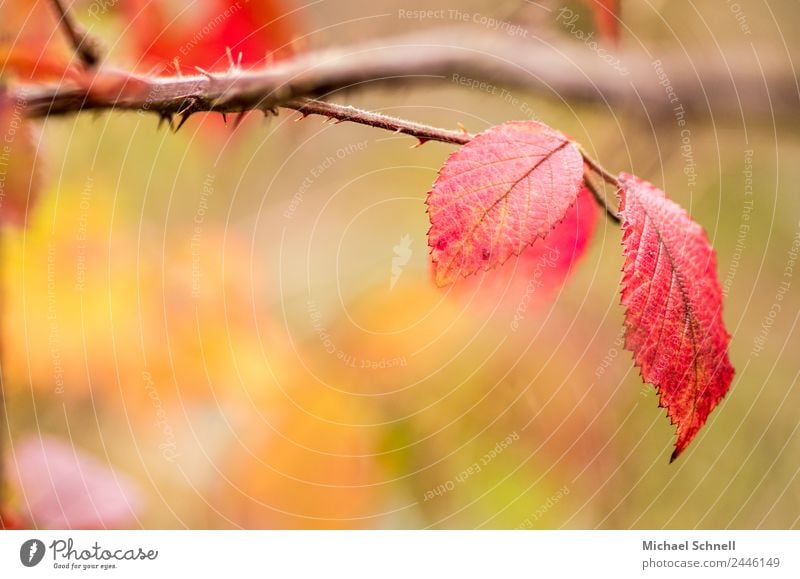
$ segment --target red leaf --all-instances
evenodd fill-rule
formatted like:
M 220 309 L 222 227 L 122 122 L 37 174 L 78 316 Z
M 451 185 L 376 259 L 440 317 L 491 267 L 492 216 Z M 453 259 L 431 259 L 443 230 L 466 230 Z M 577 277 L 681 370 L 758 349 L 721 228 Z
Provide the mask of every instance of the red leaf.
M 15 445 L 11 473 L 18 487 L 17 492 L 28 517 L 38 527 L 61 529 L 121 528 L 133 522 L 142 502 L 141 496 L 137 486 L 125 476 L 115 472 L 85 453 L 57 439 L 48 437 L 31 437 Z
M 295 19 L 282 0 L 265 0 L 245 2 L 232 2 L 224 0 L 212 0 L 201 2 L 176 2 L 172 0 L 125 0 L 120 4 L 129 20 L 128 31 L 132 36 L 137 51 L 146 67 L 160 67 L 164 74 L 174 74 L 173 60 L 177 58 L 186 71 L 195 65 L 210 70 L 228 69 L 229 64 L 226 54 L 226 47 L 230 49 L 236 59 L 241 51 L 243 65 L 261 63 L 268 53 L 275 58 L 287 57 L 292 53 L 296 27 Z
M 29 121 L 24 117 L 26 102 L 20 98 L 15 98 L 0 88 L 0 138 L 3 139 L 4 147 L 0 154 L 0 225 L 9 223 L 22 226 L 26 223 L 27 213 L 38 195 L 40 187 L 40 181 L 36 165 L 37 154 L 34 133 Z
M 564 218 L 545 239 L 526 249 L 516 260 L 511 259 L 495 270 L 460 279 L 455 282 L 448 294 L 459 300 L 468 301 L 472 310 L 484 306 L 494 311 L 500 298 L 500 306 L 512 311 L 518 310 L 523 302 L 527 308 L 543 302 L 561 287 L 585 252 L 600 215 L 599 207 L 590 192 L 583 187 L 576 201 L 567 212 Z
M 500 265 L 510 258 L 519 254 L 538 239 L 546 237 L 575 201 L 582 185 L 583 163 L 579 149 L 566 136 L 543 124 L 532 121 L 514 121 L 493 127 L 477 136 L 450 156 L 442 168 L 426 201 L 431 222 L 429 241 L 437 285 L 445 285 L 465 276 Z
M 9 511 L 0 506 L 0 530 L 17 530 L 23 528 L 23 522 L 17 516 L 13 514 Z
M 728 355 L 729 336 L 722 320 L 722 294 L 716 273 L 716 258 L 704 232 L 681 207 L 666 198 L 661 190 L 637 177 L 622 173 L 619 177 L 622 194 L 621 210 L 625 261 L 623 269 L 622 303 L 626 308 L 626 348 L 631 350 L 644 380 L 654 385 L 660 394 L 660 407 L 665 407 L 672 423 L 677 425 L 677 441 L 671 460 L 675 460 L 691 441 L 728 390 L 734 374 Z
M 619 43 L 620 30 L 619 21 L 620 4 L 619 0 L 585 0 L 592 11 L 596 26 L 602 38 L 611 44 L 615 46 Z

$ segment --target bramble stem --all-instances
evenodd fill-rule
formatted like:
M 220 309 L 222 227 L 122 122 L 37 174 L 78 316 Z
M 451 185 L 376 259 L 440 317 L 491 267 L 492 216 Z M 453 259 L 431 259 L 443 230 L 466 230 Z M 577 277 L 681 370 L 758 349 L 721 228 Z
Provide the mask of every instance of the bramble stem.
M 311 56 L 250 71 L 243 71 L 233 63 L 227 72 L 213 73 L 197 68 L 200 74 L 192 76 L 158 77 L 108 69 L 97 69 L 98 78 L 107 77 L 114 89 L 96 90 L 94 82 L 67 88 L 56 86 L 26 87 L 27 114 L 33 118 L 95 110 L 132 110 L 153 112 L 173 127 L 172 118 L 177 115 L 183 118 L 177 125 L 178 130 L 190 115 L 199 112 L 231 113 L 258 110 L 268 113 L 282 107 L 299 111 L 302 115 L 314 114 L 323 115 L 341 122 L 347 121 L 408 135 L 418 139 L 420 145 L 430 140 L 463 146 L 475 136 L 465 131 L 448 130 L 314 98 L 323 97 L 337 90 L 364 84 L 366 80 L 388 82 L 415 79 L 407 73 L 394 75 L 392 65 L 401 73 L 407 63 L 403 60 L 387 61 L 380 58 L 371 60 L 363 55 L 342 66 L 340 59 L 330 57 L 321 61 Z M 97 63 L 99 58 L 86 34 L 75 22 L 61 0 L 53 0 L 64 28 L 87 68 Z M 462 66 L 476 66 L 482 72 L 491 75 L 491 69 L 482 68 L 469 60 L 462 61 L 459 54 L 451 59 L 432 60 L 432 69 L 445 71 Z M 617 178 L 579 147 L 586 164 L 606 181 L 618 187 Z M 620 222 L 616 214 L 588 180 L 587 184 L 598 202 L 615 222 Z
M 304 115 L 311 114 L 323 115 L 341 122 L 345 121 L 352 122 L 408 135 L 419 139 L 420 144 L 432 141 L 463 145 L 473 139 L 474 135 L 465 131 L 454 131 L 430 126 L 360 109 L 350 106 L 309 99 L 295 99 L 282 106 L 298 111 Z M 621 223 L 620 217 L 593 183 L 587 174 L 583 178 L 586 186 L 609 218 L 617 224 Z M 578 147 L 587 165 L 605 179 L 618 187 L 617 179 L 585 152 L 582 147 Z
M 327 116 L 341 122 L 346 121 L 383 129 L 415 137 L 423 144 L 428 141 L 434 141 L 462 145 L 470 141 L 475 136 L 465 131 L 457 131 L 439 128 L 378 113 L 367 111 L 350 106 L 304 98 L 290 101 L 281 106 L 296 110 L 304 115 L 313 114 Z
M 52 0 L 53 6 L 59 17 L 59 22 L 68 37 L 73 48 L 83 64 L 88 69 L 95 67 L 101 60 L 100 53 L 95 40 L 76 22 L 68 8 L 64 5 L 63 0 Z

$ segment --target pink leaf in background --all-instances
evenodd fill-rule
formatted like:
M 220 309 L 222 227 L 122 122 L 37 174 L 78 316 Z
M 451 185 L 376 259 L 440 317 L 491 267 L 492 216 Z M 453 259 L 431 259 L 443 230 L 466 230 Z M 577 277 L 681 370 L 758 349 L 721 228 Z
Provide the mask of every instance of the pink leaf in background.
M 44 436 L 27 438 L 14 444 L 9 467 L 9 475 L 15 485 L 20 510 L 36 527 L 55 529 L 89 529 L 120 528 L 130 526 L 136 519 L 136 515 L 142 504 L 141 494 L 135 483 L 82 451 L 56 438 Z

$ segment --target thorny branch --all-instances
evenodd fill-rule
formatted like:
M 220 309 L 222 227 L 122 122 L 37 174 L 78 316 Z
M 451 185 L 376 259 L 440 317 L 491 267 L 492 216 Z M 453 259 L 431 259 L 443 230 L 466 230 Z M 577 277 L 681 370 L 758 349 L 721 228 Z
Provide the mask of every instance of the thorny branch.
M 284 107 L 299 111 L 303 115 L 312 114 L 323 115 L 341 122 L 348 121 L 383 129 L 415 137 L 423 144 L 428 141 L 434 141 L 462 145 L 470 141 L 474 136 L 465 130 L 457 131 L 438 128 L 348 106 L 329 102 L 303 98 L 304 99 L 295 99 L 284 104 Z
M 491 34 L 465 35 L 458 30 L 449 29 L 392 38 L 350 47 L 307 53 L 288 61 L 246 71 L 241 69 L 228 51 L 229 71 L 215 74 L 199 69 L 191 76 L 156 77 L 100 68 L 80 86 L 47 86 L 23 87 L 29 116 L 42 117 L 92 110 L 133 110 L 153 112 L 173 126 L 173 116 L 181 116 L 177 129 L 196 112 L 239 113 L 257 109 L 269 114 L 282 107 L 393 131 L 416 137 L 421 144 L 430 140 L 463 145 L 473 137 L 468 132 L 442 129 L 320 100 L 335 92 L 362 89 L 368 86 L 445 80 L 460 86 L 514 86 L 555 95 L 562 99 L 595 100 L 608 106 L 638 103 L 645 115 L 672 115 L 672 105 L 666 101 L 663 85 L 654 75 L 654 62 L 630 55 L 621 55 L 632 78 L 619 78 L 596 63 L 593 55 L 579 47 L 527 42 Z M 729 68 L 710 61 L 693 62 L 691 74 L 685 74 L 686 67 L 658 60 L 659 71 L 669 70 L 672 92 L 681 95 L 682 112 L 689 113 L 708 109 L 713 101 L 715 111 L 734 112 L 768 110 L 770 115 L 797 109 L 797 83 L 791 74 L 765 80 L 763 70 L 753 71 L 744 66 L 737 67 L 737 78 L 731 78 Z M 52 0 L 65 30 L 87 70 L 99 61 L 96 42 L 81 29 L 59 0 Z M 617 187 L 617 178 L 580 148 L 588 169 L 584 182 L 611 219 L 619 223 L 619 217 L 592 181 L 590 171 Z M 764 85 L 772 88 L 766 95 L 762 94 Z
M 216 74 L 203 71 L 197 76 L 159 79 L 133 75 L 126 77 L 117 75 L 124 80 L 117 87 L 116 94 L 93 90 L 90 83 L 87 88 L 72 88 L 65 90 L 35 88 L 25 92 L 28 116 L 41 117 L 90 110 L 141 110 L 154 112 L 173 127 L 173 116 L 181 117 L 176 130 L 192 115 L 199 112 L 240 113 L 260 109 L 266 114 L 275 113 L 278 106 L 299 111 L 303 115 L 314 114 L 326 116 L 341 122 L 347 121 L 417 137 L 420 144 L 431 141 L 463 145 L 475 136 L 464 130 L 457 131 L 439 128 L 335 103 L 303 97 L 289 98 L 296 92 L 301 92 L 297 81 L 282 85 L 276 80 L 282 77 L 280 70 L 263 70 L 259 72 L 245 72 L 238 69 L 232 60 L 229 72 Z M 610 183 L 615 183 L 615 178 L 581 148 L 581 153 L 589 167 Z M 619 220 L 602 197 L 595 194 L 612 219 Z
M 417 137 L 420 144 L 430 141 L 464 145 L 474 137 L 465 130 L 456 131 L 431 126 L 353 107 L 304 97 L 288 98 L 294 91 L 291 87 L 277 85 L 273 71 L 264 70 L 259 73 L 248 73 L 238 70 L 232 61 L 230 71 L 222 74 L 214 74 L 203 71 L 198 76 L 164 79 L 130 76 L 119 87 L 116 95 L 99 95 L 91 89 L 71 89 L 61 92 L 36 89 L 26 94 L 29 115 L 37 117 L 100 109 L 141 110 L 152 111 L 173 126 L 172 120 L 175 115 L 181 117 L 176 130 L 193 114 L 200 112 L 245 112 L 251 110 L 261 110 L 266 114 L 275 113 L 278 106 L 299 111 L 303 115 L 314 114 L 326 116 L 341 122 L 347 121 Z M 610 183 L 615 183 L 615 178 L 581 148 L 581 153 L 589 167 Z M 612 219 L 618 222 L 618 217 L 591 185 L 587 185 Z M 147 99 L 133 97 L 128 93 L 141 94 L 141 85 L 149 87 Z M 269 92 L 263 93 L 270 86 L 275 87 Z
M 667 82 L 686 114 L 772 119 L 772 115 L 796 115 L 798 108 L 798 86 L 791 69 L 762 70 L 749 54 L 742 54 L 733 70 L 713 55 L 687 63 L 685 54 L 659 58 L 657 70 L 651 56 L 623 52 L 617 55 L 625 63 L 628 74 L 624 77 L 607 67 L 580 43 L 547 42 L 471 31 L 455 28 L 394 37 L 333 49 L 310 51 L 290 60 L 244 72 L 234 69 L 226 74 L 162 77 L 140 77 L 125 88 L 136 94 L 98 96 L 90 85 L 80 88 L 49 87 L 37 89 L 33 115 L 73 113 L 81 110 L 118 108 L 159 110 L 175 114 L 188 98 L 194 98 L 201 109 L 228 112 L 259 107 L 272 107 L 297 97 L 317 98 L 339 90 L 361 90 L 366 87 L 433 83 L 477 90 L 519 88 L 558 100 L 594 102 L 607 109 L 670 119 L 675 105 L 669 99 L 662 83 Z M 142 91 L 134 91 L 134 84 L 141 85 Z

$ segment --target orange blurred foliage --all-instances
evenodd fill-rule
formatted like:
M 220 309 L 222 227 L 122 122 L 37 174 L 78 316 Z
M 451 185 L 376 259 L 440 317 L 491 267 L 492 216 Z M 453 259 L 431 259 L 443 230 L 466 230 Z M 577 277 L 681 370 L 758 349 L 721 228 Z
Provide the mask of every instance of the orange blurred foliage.
M 37 138 L 37 131 L 25 117 L 26 102 L 23 97 L 13 98 L 0 86 L 0 137 L 3 141 L 3 147 L 0 151 L 0 224 L 24 225 L 28 218 L 28 212 L 33 206 L 39 194 L 40 184 L 40 177 L 38 169 Z
M 23 81 L 61 80 L 73 79 L 78 75 L 78 71 L 74 66 L 74 54 L 65 34 L 59 29 L 58 19 L 53 9 L 51 0 L 8 0 L 3 3 L 3 13 L 0 22 L 0 60 L 3 64 L 0 68 L 0 76 L 8 75 Z

